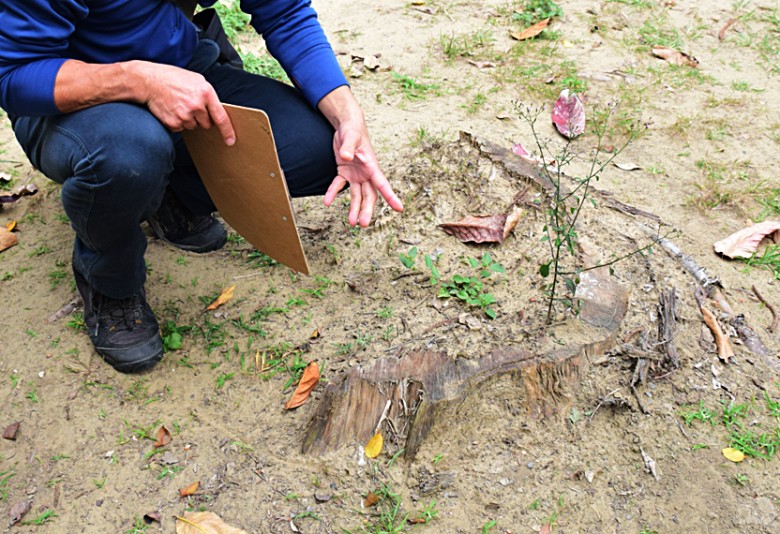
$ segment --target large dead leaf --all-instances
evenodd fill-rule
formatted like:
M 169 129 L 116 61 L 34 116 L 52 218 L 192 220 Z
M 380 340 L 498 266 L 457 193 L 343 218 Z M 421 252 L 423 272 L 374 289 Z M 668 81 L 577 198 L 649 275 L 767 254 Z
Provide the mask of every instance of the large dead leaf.
M 249 534 L 245 530 L 231 526 L 226 523 L 218 516 L 211 512 L 186 512 L 181 516 L 176 516 L 176 534 Z
M 482 216 L 473 216 L 469 215 L 457 222 L 445 223 L 439 225 L 447 234 L 452 235 L 463 242 L 473 242 L 480 243 L 489 242 L 502 243 L 519 221 L 523 213 L 521 209 L 515 206 L 509 214 Z
M 315 362 L 310 362 L 305 369 L 292 397 L 285 405 L 285 409 L 289 410 L 301 406 L 307 399 L 319 380 L 319 365 Z
M 568 89 L 564 89 L 555 103 L 552 115 L 552 121 L 560 133 L 566 137 L 571 139 L 580 135 L 585 131 L 585 126 L 586 122 L 584 106 L 577 93 L 570 93 Z
M 780 221 L 764 221 L 734 233 L 714 244 L 714 250 L 718 253 L 730 258 L 751 258 L 758 248 L 762 240 L 769 238 L 776 242 L 780 239 Z
M 666 61 L 669 63 L 680 66 L 686 66 L 694 68 L 698 67 L 699 61 L 694 57 L 672 48 L 660 45 L 655 45 L 652 50 L 653 55 Z
M 234 290 L 236 286 L 234 285 L 224 289 L 220 294 L 207 308 L 207 310 L 214 310 L 221 306 L 227 302 L 232 299 Z
M 381 433 L 377 432 L 368 442 L 365 447 L 365 455 L 369 458 L 375 458 L 381 453 L 383 445 L 383 438 Z
M 18 244 L 18 240 L 15 234 L 14 234 L 5 227 L 0 225 L 0 252 Z
M 38 189 L 34 184 L 28 184 L 16 188 L 9 194 L 0 195 L 0 204 L 12 203 L 17 201 L 19 198 L 37 193 Z
M 154 444 L 154 448 L 159 448 L 163 447 L 167 445 L 171 442 L 172 436 L 169 430 L 165 426 L 161 426 L 158 430 L 156 434 L 156 440 Z
M 530 39 L 539 35 L 548 25 L 551 19 L 547 18 L 525 29 L 520 32 L 514 32 L 510 33 L 511 37 L 519 41 Z

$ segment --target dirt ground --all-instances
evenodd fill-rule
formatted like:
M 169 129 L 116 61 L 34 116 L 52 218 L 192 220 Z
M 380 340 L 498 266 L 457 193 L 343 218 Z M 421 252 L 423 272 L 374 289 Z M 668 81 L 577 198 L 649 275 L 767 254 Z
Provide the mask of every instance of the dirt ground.
M 778 332 L 768 332 L 773 316 L 752 290 L 780 306 L 780 288 L 771 270 L 717 257 L 711 244 L 759 219 L 780 220 L 780 121 L 776 115 L 780 93 L 780 1 L 563 1 L 546 34 L 522 43 L 510 37 L 524 26 L 512 16 L 524 3 L 462 1 L 378 2 L 333 0 L 314 4 L 365 111 L 378 153 L 407 210 L 395 215 L 384 207 L 369 229 L 351 229 L 346 222 L 346 199 L 327 210 L 318 199 L 295 200 L 297 220 L 314 276 L 300 276 L 262 256 L 235 235 L 224 250 L 198 257 L 150 239 L 148 294 L 171 348 L 157 369 L 137 377 L 117 374 L 94 353 L 80 323 L 80 310 L 51 321 L 53 314 L 75 299 L 69 260 L 73 236 L 59 202 L 59 190 L 27 164 L 6 121 L 0 133 L 0 172 L 13 177 L 12 187 L 33 182 L 41 191 L 0 210 L 0 224 L 16 221 L 19 245 L 0 253 L 0 294 L 5 305 L 0 352 L 1 428 L 20 421 L 16 440 L 0 439 L 0 525 L 8 532 L 175 532 L 176 515 L 204 509 L 249 532 L 443 532 L 448 533 L 599 532 L 780 532 L 780 460 L 772 457 L 780 444 Z M 515 374 L 484 381 L 438 420 L 411 461 L 390 438 L 378 459 L 365 459 L 360 440 L 321 456 L 301 454 L 301 442 L 326 385 L 352 369 L 419 350 L 443 351 L 450 358 L 478 359 L 496 350 L 525 350 L 538 354 L 583 343 L 579 319 L 559 304 L 551 327 L 545 326 L 546 300 L 539 265 L 549 261 L 549 244 L 542 241 L 548 199 L 533 183 L 521 201 L 524 217 L 502 245 L 462 244 L 437 227 L 470 214 L 503 213 L 529 184 L 460 139 L 461 130 L 508 149 L 515 143 L 534 148 L 534 137 L 517 109 L 547 106 L 535 127 L 554 155 L 565 145 L 547 118 L 561 88 L 582 92 L 589 121 L 601 105 L 616 104 L 615 121 L 603 144 L 619 146 L 633 117 L 643 130 L 615 160 L 633 171 L 609 165 L 593 185 L 613 198 L 658 216 L 662 222 L 609 209 L 602 193 L 583 209 L 577 231 L 584 248 L 604 262 L 649 244 L 648 228 L 666 236 L 722 284 L 724 295 L 772 352 L 764 358 L 754 353 L 727 328 L 735 354 L 728 364 L 718 358 L 694 297 L 695 280 L 659 246 L 615 263 L 613 281 L 628 292 L 628 310 L 615 338 L 631 346 L 637 336 L 647 341 L 648 378 L 630 388 L 639 357 L 629 349 L 590 354 L 576 377 L 556 394 L 557 414 L 540 418 Z M 495 299 L 493 320 L 478 306 L 438 298 L 423 257 L 433 255 L 442 280 L 476 273 L 468 260 L 487 254 L 504 269 L 482 280 Z M 677 293 L 676 368 L 663 367 L 657 312 L 660 293 L 673 288 Z M 323 380 L 303 407 L 285 412 L 293 376 L 310 360 L 319 362 Z M 588 133 L 572 143 L 575 156 L 564 171 L 583 177 L 596 151 L 596 137 Z M 650 53 L 656 44 L 669 45 L 698 58 L 699 68 L 671 65 Z M 758 453 L 734 464 L 720 452 L 741 437 Z M 11 506 L 31 499 L 25 523 L 5 528 Z M 204 308 L 223 288 L 236 285 L 234 298 L 215 312 Z M 173 434 L 170 444 L 155 450 L 155 433 L 163 425 Z M 261 41 L 243 35 L 243 50 L 258 49 Z M 181 498 L 179 489 L 198 481 L 197 493 Z M 377 505 L 365 507 L 369 492 L 382 497 Z M 144 523 L 143 515 L 157 512 L 162 522 Z

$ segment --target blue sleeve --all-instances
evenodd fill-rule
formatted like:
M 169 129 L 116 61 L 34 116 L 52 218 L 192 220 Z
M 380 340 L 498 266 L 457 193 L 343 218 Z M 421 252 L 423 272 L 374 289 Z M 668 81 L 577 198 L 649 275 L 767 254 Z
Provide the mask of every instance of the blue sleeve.
M 309 102 L 315 107 L 325 95 L 338 87 L 348 84 L 314 11 L 308 0 L 241 0 L 241 9 L 252 16 L 251 24 L 265 40 L 268 50 L 280 63 L 290 78 L 302 91 Z
M 84 0 L 62 0 L 55 2 L 40 0 L 12 0 L 0 3 L 0 80 L 0 106 L 11 114 L 22 115 L 54 115 L 60 113 L 54 102 L 54 84 L 59 69 L 66 60 L 62 56 L 68 45 L 68 39 L 74 30 L 76 22 L 88 13 Z

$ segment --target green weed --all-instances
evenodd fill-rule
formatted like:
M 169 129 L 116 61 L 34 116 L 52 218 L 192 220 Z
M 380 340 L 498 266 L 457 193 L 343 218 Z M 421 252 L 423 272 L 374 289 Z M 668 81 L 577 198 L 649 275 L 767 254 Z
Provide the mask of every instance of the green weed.
M 425 256 L 425 264 L 431 272 L 431 284 L 439 286 L 437 298 L 455 298 L 473 307 L 481 308 L 489 318 L 494 319 L 497 313 L 490 307 L 497 302 L 494 295 L 485 291 L 482 280 L 488 278 L 494 273 L 505 273 L 505 268 L 495 261 L 489 253 L 484 253 L 480 259 L 468 257 L 467 261 L 470 266 L 479 271 L 479 276 L 467 276 L 456 274 L 449 280 L 443 280 L 434 262 L 433 257 L 429 255 Z
M 705 407 L 703 401 L 700 401 L 699 406 L 697 410 L 679 412 L 679 415 L 684 419 L 686 426 L 691 426 L 694 421 L 698 421 L 707 422 L 714 426 L 716 422 L 715 417 L 715 413 L 710 409 Z
M 46 509 L 46 510 L 33 519 L 24 521 L 20 524 L 27 525 L 35 525 L 40 526 L 52 522 L 55 518 L 59 517 L 54 510 Z
M 562 8 L 557 4 L 551 0 L 524 0 L 519 10 L 515 10 L 511 15 L 512 20 L 521 23 L 525 28 L 546 19 L 556 17 L 560 17 L 564 14 Z

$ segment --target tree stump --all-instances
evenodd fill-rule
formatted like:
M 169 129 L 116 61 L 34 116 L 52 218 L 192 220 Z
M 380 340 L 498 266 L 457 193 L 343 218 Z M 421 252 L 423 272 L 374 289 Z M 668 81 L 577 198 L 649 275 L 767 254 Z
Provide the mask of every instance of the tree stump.
M 580 316 L 562 327 L 567 331 L 556 334 L 562 339 L 579 339 L 566 347 L 537 354 L 525 350 L 499 349 L 475 359 L 451 358 L 442 352 L 416 351 L 399 358 L 384 358 L 375 361 L 365 368 L 357 367 L 341 379 L 329 384 L 305 433 L 302 449 L 304 454 L 319 454 L 339 449 L 354 442 L 365 444 L 380 425 L 386 441 L 391 440 L 412 460 L 433 426 L 448 410 L 499 377 L 508 375 L 517 387 L 517 395 L 523 399 L 530 418 L 536 419 L 568 414 L 571 407 L 571 396 L 591 355 L 602 353 L 614 345 L 617 332 L 627 310 L 628 292 L 610 279 L 604 268 L 588 272 L 587 292 L 577 297 L 583 301 Z

